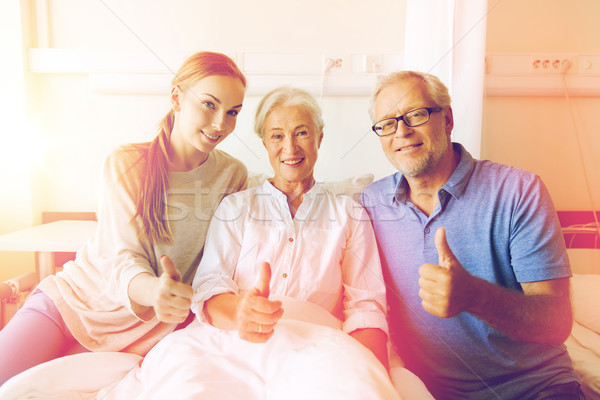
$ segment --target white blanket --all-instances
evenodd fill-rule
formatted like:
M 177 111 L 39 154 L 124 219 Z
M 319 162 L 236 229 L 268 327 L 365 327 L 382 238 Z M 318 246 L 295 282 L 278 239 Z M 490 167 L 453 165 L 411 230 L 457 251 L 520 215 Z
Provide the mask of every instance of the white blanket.
M 433 399 L 420 380 L 404 368 L 396 367 L 392 369 L 393 385 L 383 367 L 370 351 L 339 329 L 340 321 L 316 305 L 284 298 L 285 317 L 277 326 L 275 335 L 265 344 L 254 344 L 240 340 L 235 331 L 223 331 L 197 321 L 184 330 L 176 332 L 159 343 L 146 357 L 140 367 L 140 356 L 120 353 L 88 353 L 75 355 L 52 361 L 27 371 L 8 381 L 0 390 L 1 399 L 157 399 L 270 399 L 345 399 Z
M 572 360 L 574 369 L 580 377 L 584 392 L 587 400 L 600 400 L 600 334 L 597 333 L 574 321 L 571 334 L 565 343 L 570 356 Z
M 5 382 L 0 388 L 0 399 L 7 400 L 41 399 L 48 400 L 72 400 L 95 399 L 99 389 L 121 378 L 142 361 L 142 357 L 134 354 L 112 352 L 100 353 L 82 353 L 53 360 L 29 369 Z

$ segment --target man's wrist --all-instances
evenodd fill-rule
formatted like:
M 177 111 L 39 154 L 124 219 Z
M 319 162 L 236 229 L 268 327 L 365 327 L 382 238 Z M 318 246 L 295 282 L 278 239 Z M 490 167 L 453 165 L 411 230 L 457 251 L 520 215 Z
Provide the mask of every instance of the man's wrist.
M 483 279 L 477 277 L 471 276 L 471 280 L 470 284 L 471 290 L 471 301 L 469 301 L 465 310 L 467 312 L 479 317 L 483 315 L 488 308 L 489 301 L 493 285 Z

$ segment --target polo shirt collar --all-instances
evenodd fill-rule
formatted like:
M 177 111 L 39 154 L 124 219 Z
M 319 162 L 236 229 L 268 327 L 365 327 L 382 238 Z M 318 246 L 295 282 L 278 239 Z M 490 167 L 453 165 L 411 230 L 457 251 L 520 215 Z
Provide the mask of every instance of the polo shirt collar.
M 460 198 L 464 191 L 474 168 L 475 163 L 473 158 L 469 152 L 459 143 L 453 143 L 453 147 L 454 151 L 460 154 L 460 160 L 458 165 L 448 180 L 442 188 L 456 198 Z
M 465 189 L 474 167 L 474 159 L 470 154 L 461 144 L 452 142 L 452 146 L 454 151 L 460 154 L 460 160 L 458 165 L 448 180 L 440 190 L 444 190 L 451 194 L 454 198 L 460 198 Z M 406 179 L 402 174 L 398 172 L 393 177 L 394 190 L 395 196 L 391 196 L 389 205 L 394 205 L 394 203 L 406 203 L 406 190 L 408 183 Z
M 394 203 L 401 203 L 406 204 L 406 188 L 408 184 L 406 178 L 401 173 L 397 172 L 398 173 L 394 174 L 395 190 L 391 193 L 395 193 L 395 196 L 391 196 L 390 201 L 390 206 L 394 205 Z

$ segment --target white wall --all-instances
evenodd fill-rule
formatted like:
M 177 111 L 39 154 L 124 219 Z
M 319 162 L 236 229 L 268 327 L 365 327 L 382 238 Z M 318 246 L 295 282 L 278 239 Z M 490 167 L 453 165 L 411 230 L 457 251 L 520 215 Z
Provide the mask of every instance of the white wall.
M 380 0 L 370 2 L 347 0 L 280 2 L 271 0 L 215 2 L 201 1 L 109 1 L 51 0 L 48 4 L 48 40 L 50 48 L 75 50 L 76 55 L 88 50 L 122 54 L 138 53 L 151 56 L 175 71 L 184 57 L 198 50 L 212 50 L 233 54 L 241 52 L 317 53 L 327 54 L 397 53 L 402 51 L 404 40 L 403 15 L 404 1 Z M 165 75 L 165 90 L 163 95 L 126 95 L 104 94 L 89 90 L 89 74 L 43 73 L 30 74 L 35 92 L 29 103 L 31 117 L 35 119 L 48 143 L 43 155 L 43 166 L 35 172 L 35 199 L 41 199 L 34 210 L 89 210 L 95 208 L 97 179 L 104 156 L 114 147 L 125 142 L 151 140 L 156 132 L 156 125 L 170 106 L 167 100 L 169 77 Z M 323 103 L 325 122 L 325 135 L 315 173 L 317 180 L 336 180 L 359 174 L 372 173 L 381 177 L 393 172 L 379 148 L 378 140 L 370 130 L 371 123 L 367 115 L 368 95 L 352 96 L 325 96 Z M 219 147 L 244 161 L 252 172 L 266 172 L 271 171 L 264 151 L 252 130 L 253 115 L 260 96 L 247 96 L 234 136 L 229 138 Z
M 296 52 L 331 51 L 395 51 L 404 41 L 404 20 L 403 13 L 405 1 L 391 0 L 376 0 L 367 2 L 362 0 L 291 0 L 285 1 L 263 0 L 246 1 L 242 0 L 220 1 L 192 0 L 129 0 L 125 2 L 118 0 L 48 0 L 50 13 L 51 46 L 73 48 L 129 49 L 147 47 L 158 54 L 165 50 L 188 49 Z

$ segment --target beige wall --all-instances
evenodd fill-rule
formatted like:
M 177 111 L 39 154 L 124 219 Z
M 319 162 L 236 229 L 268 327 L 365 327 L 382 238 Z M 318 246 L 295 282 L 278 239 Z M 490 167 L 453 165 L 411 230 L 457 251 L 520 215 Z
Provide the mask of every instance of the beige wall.
M 600 208 L 600 120 L 597 116 L 600 111 L 600 97 L 571 97 L 572 112 L 565 96 L 541 97 L 499 97 L 487 96 L 484 105 L 484 118 L 482 144 L 482 157 L 530 170 L 540 175 L 548 187 L 558 210 L 590 210 L 592 206 L 586 183 L 584 170 L 591 184 L 595 209 Z M 488 0 L 489 7 L 487 35 L 487 53 L 541 53 L 545 52 L 570 53 L 600 53 L 600 2 L 593 0 Z
M 488 0 L 487 33 L 487 52 L 600 52 L 600 39 L 598 21 L 600 14 L 600 2 L 592 0 Z

